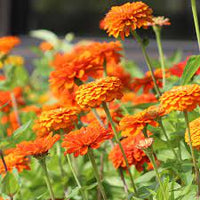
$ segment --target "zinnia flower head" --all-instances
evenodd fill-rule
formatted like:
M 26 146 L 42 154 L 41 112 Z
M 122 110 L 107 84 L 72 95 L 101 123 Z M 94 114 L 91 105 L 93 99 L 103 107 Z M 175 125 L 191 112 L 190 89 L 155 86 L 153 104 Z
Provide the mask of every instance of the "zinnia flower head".
M 37 130 L 40 134 L 41 136 L 41 132 L 43 132 L 47 134 L 51 131 L 55 131 L 61 129 L 66 129 L 71 130 L 74 126 L 74 124 L 77 120 L 77 114 L 79 113 L 79 109 L 76 107 L 60 107 L 55 109 L 44 111 L 43 111 L 36 122 L 36 127 L 35 125 L 34 130 Z
M 154 139 L 152 138 L 144 138 L 144 139 L 139 141 L 136 147 L 139 149 L 143 150 L 147 149 L 152 146 L 152 145 L 154 141 Z
M 12 36 L 3 36 L 5 37 L 0 37 L 0 53 L 6 54 L 10 52 L 14 47 L 20 43 L 20 39 L 18 37 Z
M 35 157 L 38 158 L 42 157 L 48 154 L 48 152 L 56 142 L 60 139 L 60 135 L 56 134 L 57 135 L 52 136 L 52 134 L 49 134 L 49 135 L 45 137 L 37 138 L 35 140 L 31 141 L 24 141 L 19 144 L 17 144 L 17 151 L 21 153 L 22 155 L 26 156 L 30 156 L 30 155 Z
M 142 150 L 137 148 L 137 145 L 140 140 L 144 139 L 144 137 L 141 133 L 136 136 L 131 136 L 122 140 L 121 141 L 122 146 L 126 155 L 129 165 L 129 166 L 134 165 L 138 171 L 142 171 L 144 163 L 149 163 L 149 160 L 146 154 Z M 120 167 L 124 169 L 127 169 L 126 163 L 124 159 L 123 155 L 120 148 L 119 147 L 118 143 L 111 151 L 109 154 L 109 160 L 111 160 L 113 164 L 116 169 Z
M 152 10 L 149 6 L 144 3 L 140 1 L 138 2 L 134 2 L 130 3 L 130 2 L 124 4 L 120 6 L 116 6 L 112 7 L 110 11 L 108 12 L 103 20 L 104 22 L 104 30 L 107 30 L 107 32 L 109 36 L 113 35 L 117 39 L 119 35 L 122 39 L 129 36 L 131 31 L 134 31 L 139 28 L 144 27 L 142 28 L 147 28 L 148 23 L 153 21 L 152 20 Z
M 150 93 L 148 92 L 154 88 L 154 85 L 152 77 L 150 71 L 148 71 L 143 78 L 134 78 L 134 80 L 131 86 L 135 93 L 136 92 L 138 92 L 143 86 L 143 93 Z M 158 87 L 162 88 L 162 78 L 163 78 L 162 74 L 162 70 L 161 69 L 157 69 L 153 72 L 157 83 Z M 166 78 L 170 76 L 168 69 L 167 71 L 166 69 Z
M 164 16 L 157 16 L 159 17 L 154 17 L 152 18 L 152 22 L 149 23 L 148 26 L 157 26 L 162 27 L 163 26 L 167 26 L 171 25 L 169 18 L 165 18 Z
M 62 148 L 63 147 L 66 149 L 65 154 L 69 154 L 73 153 L 75 157 L 80 156 L 78 155 L 83 155 L 87 154 L 89 148 L 95 149 L 99 148 L 102 143 L 107 140 L 112 138 L 113 137 L 113 133 L 108 130 L 107 130 L 100 125 L 99 123 L 93 122 L 87 127 L 83 127 L 79 130 L 74 131 L 67 134 L 66 134 L 62 144 Z
M 200 86 L 196 84 L 190 84 L 192 85 L 176 86 L 171 89 L 172 90 L 167 91 L 160 97 L 160 101 L 163 108 L 164 109 L 168 112 L 170 112 L 174 110 L 179 111 L 190 111 L 194 110 L 197 106 L 198 105 L 200 105 Z
M 200 148 L 200 118 L 198 118 L 189 123 L 191 138 L 191 140 L 193 148 L 197 149 L 198 151 Z M 186 144 L 187 142 L 189 146 L 188 130 L 186 130 L 185 137 Z
M 15 152 L 17 151 L 13 151 L 7 155 L 4 156 L 4 158 L 7 168 L 8 171 L 12 171 L 15 167 L 18 171 L 18 172 L 22 172 L 25 168 L 25 170 L 30 170 L 29 163 L 29 159 L 27 158 L 22 154 Z M 6 173 L 5 168 L 2 161 L 0 161 L 0 174 L 4 174 Z
M 76 100 L 79 105 L 81 108 L 96 107 L 100 106 L 103 102 L 110 102 L 114 100 L 115 99 L 119 99 L 123 96 L 122 91 L 122 84 L 120 80 L 116 77 L 108 77 L 104 78 L 98 79 L 96 81 L 81 85 L 76 92 Z
M 158 124 L 155 120 L 159 117 L 163 116 L 165 113 L 163 109 L 159 107 L 153 106 L 149 107 L 149 108 L 137 113 L 133 115 L 128 115 L 123 118 L 122 119 L 119 124 L 122 131 L 122 135 L 125 136 L 136 135 L 142 131 L 147 124 L 151 125 L 155 127 L 159 125 Z

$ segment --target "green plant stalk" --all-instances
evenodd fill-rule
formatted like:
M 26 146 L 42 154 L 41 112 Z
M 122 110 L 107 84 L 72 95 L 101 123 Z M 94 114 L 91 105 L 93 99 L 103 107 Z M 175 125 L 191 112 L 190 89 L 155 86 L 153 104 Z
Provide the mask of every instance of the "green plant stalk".
M 101 182 L 101 181 L 98 170 L 95 160 L 92 150 L 93 149 L 89 149 L 87 154 L 88 154 L 90 161 L 91 161 L 95 176 L 98 183 L 98 186 L 101 192 L 102 196 L 104 200 L 107 200 L 106 194 L 103 186 Z
M 197 39 L 199 51 L 200 51 L 200 32 L 199 27 L 198 16 L 197 11 L 196 0 L 191 0 L 191 4 L 193 16 L 195 27 L 195 28 Z
M 120 141 L 116 130 L 115 125 L 110 114 L 110 112 L 108 108 L 106 103 L 104 101 L 102 104 L 103 107 L 109 122 L 111 123 L 112 129 L 114 133 L 116 142 L 117 142 L 119 146 L 125 161 L 129 174 L 133 188 L 136 195 L 138 195 L 136 187 L 134 181 L 133 177 L 131 173 L 129 164 L 125 153 Z
M 107 77 L 107 67 L 105 59 L 103 65 L 104 73 L 104 77 Z
M 161 118 L 159 119 L 158 120 L 159 124 L 166 139 L 167 143 L 173 152 L 175 157 L 175 158 L 179 158 L 179 157 L 176 152 L 172 145 L 171 144 L 171 143 L 167 134 L 164 126 Z
M 4 157 L 2 150 L 0 148 L 0 157 L 2 161 L 6 174 L 8 170 Z
M 159 174 L 157 166 L 155 159 L 155 158 L 152 152 L 153 152 L 152 148 L 150 147 L 149 149 L 145 150 L 144 150 L 152 164 L 155 172 L 156 174 L 157 179 L 159 183 L 163 196 L 164 200 L 168 200 L 167 199 L 165 195 L 165 191 L 163 186 L 162 181 Z
M 82 196 L 83 200 L 87 200 L 87 199 L 83 190 L 82 191 L 82 187 L 77 176 L 75 171 L 72 165 L 71 160 L 69 156 L 69 154 L 66 155 L 68 163 L 73 175 L 77 185 L 80 190 L 80 192 Z
M 58 161 L 60 169 L 61 175 L 63 178 L 65 174 L 64 171 L 62 163 L 62 156 L 61 151 L 61 147 L 59 142 L 57 142 L 56 145 L 57 149 L 56 147 L 58 157 Z
M 165 65 L 165 61 L 163 49 L 161 41 L 161 27 L 155 26 L 153 26 L 153 29 L 155 33 L 157 44 L 158 49 L 159 53 L 160 60 L 162 72 L 163 78 L 163 87 L 165 87 L 166 81 Z
M 191 153 L 193 164 L 195 172 L 195 179 L 197 180 L 195 180 L 198 187 L 197 196 L 198 198 L 200 195 L 200 184 L 199 173 L 199 169 L 197 165 L 197 162 L 195 158 L 194 151 L 192 145 L 191 135 L 190 131 L 189 122 L 188 115 L 187 111 L 184 111 L 184 116 L 187 128 L 188 137 L 189 141 L 189 145 Z
M 43 171 L 45 175 L 45 179 L 47 186 L 48 189 L 50 194 L 51 200 L 55 200 L 55 197 L 52 187 L 49 176 L 46 164 L 46 157 L 44 157 L 37 160 L 39 161 L 41 168 L 42 166 Z
M 161 95 L 161 93 L 157 84 L 153 71 L 153 67 L 151 63 L 150 59 L 147 53 L 145 45 L 144 45 L 142 40 L 138 34 L 137 34 L 135 30 L 133 33 L 133 35 L 138 43 L 139 43 L 142 50 L 142 52 L 144 56 L 146 63 L 151 74 L 152 79 L 154 84 L 154 88 L 158 97 L 162 96 Z

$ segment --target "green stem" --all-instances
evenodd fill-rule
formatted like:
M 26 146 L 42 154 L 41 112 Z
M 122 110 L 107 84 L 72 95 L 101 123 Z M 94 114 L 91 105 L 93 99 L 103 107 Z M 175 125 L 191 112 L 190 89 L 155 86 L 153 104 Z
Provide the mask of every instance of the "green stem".
M 46 164 L 46 157 L 42 157 L 44 158 L 38 159 L 38 160 L 42 168 L 45 175 L 45 179 L 47 186 L 48 189 L 50 194 L 51 200 L 55 200 L 54 192 L 53 191 L 49 176 Z
M 198 16 L 197 11 L 196 0 L 191 0 L 191 4 L 193 16 L 195 27 L 195 28 L 197 39 L 199 50 L 200 52 L 200 34 L 199 27 Z
M 163 186 L 162 181 L 159 174 L 157 166 L 154 155 L 153 154 L 152 148 L 150 147 L 149 149 L 145 150 L 144 150 L 152 164 L 155 172 L 156 174 L 156 176 L 160 186 L 162 194 L 163 194 L 163 200 L 167 200 L 166 196 L 165 195 L 165 191 Z
M 104 73 L 104 77 L 107 77 L 107 67 L 105 59 L 103 65 Z
M 157 26 L 153 26 L 153 29 L 155 33 L 156 37 L 157 44 L 159 53 L 160 61 L 162 70 L 163 82 L 163 88 L 165 87 L 166 81 L 165 66 L 165 61 L 163 49 L 161 41 L 161 28 Z
M 0 157 L 2 161 L 6 174 L 8 170 L 4 157 L 2 150 L 0 148 Z
M 98 183 L 99 188 L 101 192 L 102 196 L 104 200 L 107 200 L 106 194 L 103 186 L 101 182 L 100 176 L 99 175 L 97 166 L 95 160 L 94 155 L 92 149 L 90 149 L 88 150 L 88 154 L 90 161 L 91 161 L 95 176 Z
M 166 139 L 168 146 L 170 147 L 174 154 L 175 158 L 179 159 L 177 158 L 179 158 L 177 154 L 170 141 L 165 129 L 163 125 L 162 119 L 160 119 L 162 118 L 158 119 L 159 124 Z
M 197 180 L 195 180 L 198 187 L 197 196 L 198 198 L 200 195 L 200 186 L 199 173 L 199 169 L 197 165 L 197 162 L 195 158 L 194 151 L 192 145 L 191 135 L 190 131 L 189 122 L 188 115 L 187 111 L 184 111 L 184 116 L 187 128 L 187 132 L 189 141 L 189 145 L 191 153 L 193 163 L 195 172 L 195 179 Z
M 135 30 L 133 33 L 133 35 L 136 39 L 138 43 L 139 43 L 142 50 L 142 52 L 144 56 L 146 63 L 151 74 L 152 79 L 154 84 L 154 87 L 158 97 L 162 96 L 161 95 L 161 93 L 157 84 L 153 71 L 153 67 L 151 63 L 150 59 L 147 53 L 146 48 L 142 40 L 138 34 L 137 34 Z
M 130 177 L 133 188 L 136 195 L 137 195 L 137 191 L 134 181 L 133 177 L 131 173 L 129 164 L 124 150 L 121 144 L 120 140 L 118 136 L 118 133 L 117 133 L 115 125 L 110 114 L 110 112 L 108 108 L 106 103 L 104 101 L 102 105 L 107 116 L 109 122 L 111 123 L 112 129 L 114 133 L 116 141 L 118 144 L 123 156 L 128 170 Z
M 59 142 L 57 142 L 56 145 L 57 149 L 58 161 L 61 173 L 61 175 L 63 178 L 65 174 L 64 171 L 62 163 L 62 156 L 61 151 L 61 147 Z
M 67 159 L 68 163 L 73 175 L 77 185 L 80 190 L 80 192 L 82 196 L 83 200 L 87 200 L 87 199 L 83 190 L 82 191 L 82 187 L 77 176 L 75 171 L 73 167 L 70 159 L 69 154 L 65 155 L 67 156 Z

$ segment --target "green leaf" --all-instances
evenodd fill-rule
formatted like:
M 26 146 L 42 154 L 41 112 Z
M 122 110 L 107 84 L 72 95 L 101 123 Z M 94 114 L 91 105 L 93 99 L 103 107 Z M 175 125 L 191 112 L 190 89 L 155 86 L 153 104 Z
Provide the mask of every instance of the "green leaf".
M 1 183 L 1 192 L 6 194 L 10 196 L 16 194 L 19 188 L 19 185 L 17 180 L 13 173 L 7 172 Z
M 77 195 L 80 189 L 81 188 L 77 187 L 73 189 L 70 194 L 65 196 L 67 199 L 73 198 L 76 194 Z
M 200 65 L 200 55 L 195 55 L 197 56 L 191 56 L 188 61 L 182 75 L 181 80 L 181 85 L 184 85 L 189 83 L 191 79 L 194 75 L 198 69 Z

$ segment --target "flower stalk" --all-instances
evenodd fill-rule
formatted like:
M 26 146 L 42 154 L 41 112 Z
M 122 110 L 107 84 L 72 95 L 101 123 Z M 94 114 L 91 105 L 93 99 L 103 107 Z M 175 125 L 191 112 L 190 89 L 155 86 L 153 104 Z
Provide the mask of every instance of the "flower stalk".
M 200 181 L 199 172 L 199 168 L 198 168 L 196 159 L 194 153 L 194 149 L 193 151 L 191 136 L 189 122 L 188 115 L 187 111 L 184 111 L 184 116 L 187 128 L 187 132 L 189 141 L 189 145 L 191 153 L 193 164 L 195 172 L 195 180 L 198 187 L 197 196 L 198 199 L 200 195 Z
M 50 194 L 51 200 L 55 200 L 55 197 L 52 187 L 50 180 L 49 175 L 46 164 L 46 157 L 44 156 L 43 158 L 39 158 L 38 160 L 40 164 L 40 165 L 42 168 L 45 175 L 45 179 L 47 186 L 48 189 Z
M 163 49 L 161 41 L 161 27 L 155 26 L 153 26 L 153 29 L 155 33 L 157 44 L 158 49 L 159 53 L 161 67 L 162 71 L 163 81 L 163 87 L 165 87 L 166 81 L 165 65 L 165 61 Z
M 193 17 L 195 26 L 195 28 L 197 39 L 199 51 L 200 51 L 200 35 L 199 24 L 197 11 L 196 0 L 191 0 L 191 4 Z
M 94 155 L 92 149 L 89 149 L 88 154 L 88 156 L 92 164 L 92 165 L 96 179 L 98 183 L 98 186 L 101 192 L 102 196 L 104 200 L 107 200 L 107 197 L 103 186 L 101 182 L 100 176 L 98 170 L 95 160 Z
M 146 46 L 140 37 L 136 32 L 135 30 L 133 33 L 133 37 L 134 36 L 136 40 L 139 44 L 142 50 L 142 52 L 144 56 L 146 63 L 151 74 L 151 75 L 154 85 L 155 90 L 158 97 L 162 96 L 161 95 L 161 93 L 157 84 L 153 71 L 153 67 L 152 65 L 149 57 L 146 50 Z
M 137 191 L 134 181 L 133 177 L 131 173 L 129 164 L 124 150 L 121 144 L 120 140 L 118 136 L 118 133 L 117 133 L 115 125 L 110 114 L 110 112 L 108 108 L 106 103 L 104 101 L 102 105 L 103 107 L 109 122 L 111 123 L 112 129 L 114 133 L 116 141 L 118 144 L 124 158 L 129 174 L 131 181 L 135 194 L 136 195 L 137 195 Z

